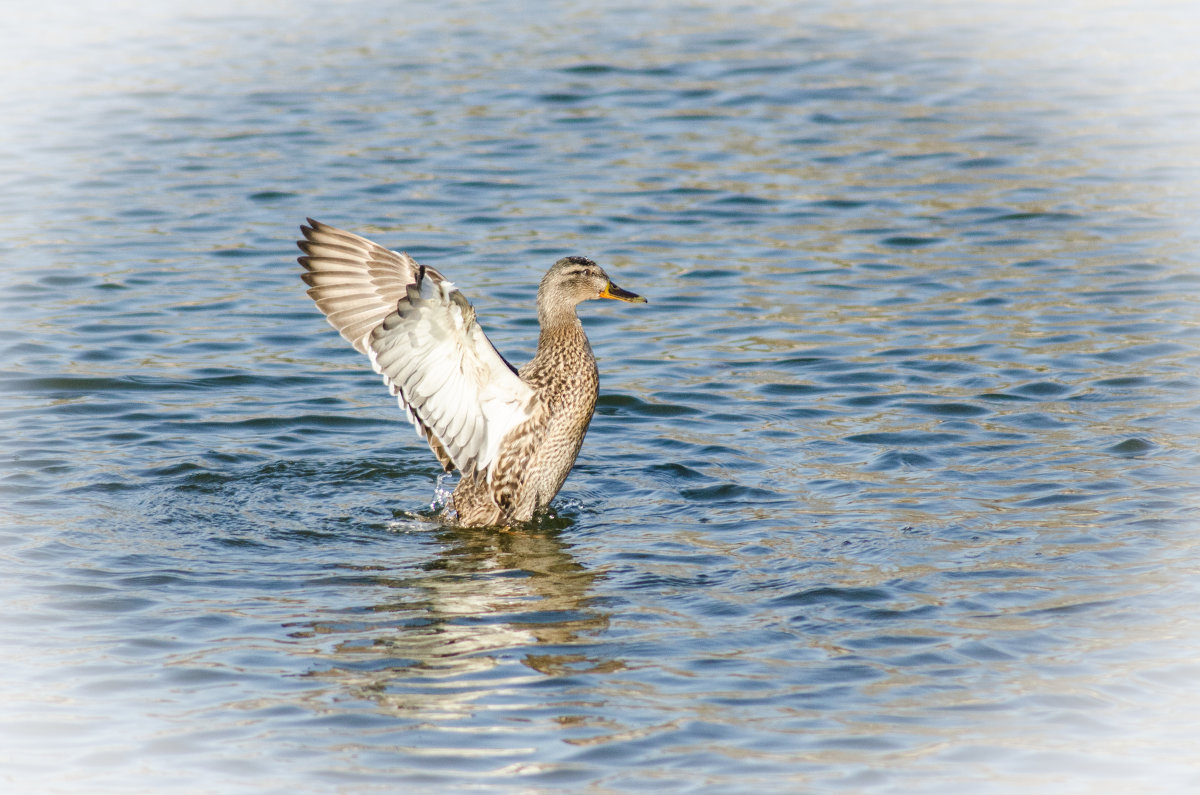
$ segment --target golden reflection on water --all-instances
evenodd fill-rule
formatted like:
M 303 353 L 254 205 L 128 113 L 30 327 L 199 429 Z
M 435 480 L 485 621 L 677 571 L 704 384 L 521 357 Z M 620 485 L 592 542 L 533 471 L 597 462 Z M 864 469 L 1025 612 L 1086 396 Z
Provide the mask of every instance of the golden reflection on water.
M 594 605 L 590 591 L 597 576 L 575 561 L 555 528 L 509 529 L 444 527 L 436 533 L 444 548 L 420 575 L 398 579 L 382 577 L 376 583 L 396 589 L 396 600 L 370 606 L 372 629 L 366 633 L 351 625 L 316 622 L 311 625 L 312 633 L 337 635 L 349 632 L 352 637 L 334 644 L 324 661 L 329 667 L 313 675 L 332 680 L 359 697 L 371 699 L 389 710 L 427 715 L 465 714 L 482 691 L 463 687 L 462 681 L 484 679 L 490 687 L 514 686 L 531 678 L 621 670 L 623 662 L 570 650 L 607 629 L 610 614 Z M 488 675 L 514 650 L 520 650 L 520 662 L 530 670 L 530 675 L 497 681 Z M 448 689 L 439 687 L 438 680 L 446 680 Z

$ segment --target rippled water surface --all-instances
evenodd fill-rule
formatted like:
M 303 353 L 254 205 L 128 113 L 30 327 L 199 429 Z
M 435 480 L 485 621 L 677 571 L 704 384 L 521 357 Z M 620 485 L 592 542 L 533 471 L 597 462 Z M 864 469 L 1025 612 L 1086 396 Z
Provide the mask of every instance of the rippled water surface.
M 17 792 L 576 791 L 1182 792 L 1200 789 L 1197 488 L 1200 394 L 1198 107 L 1185 3 L 1129 15 L 1114 7 L 920 3 L 714 4 L 430 4 L 353 0 L 344 3 L 90 4 L 13 15 L 0 96 L 1 450 L 0 783 Z M 443 270 L 471 297 L 496 345 L 514 362 L 529 358 L 537 335 L 533 296 L 543 270 L 563 254 L 591 255 L 651 304 L 582 307 L 603 376 L 599 408 L 576 468 L 547 517 L 510 531 L 456 529 L 436 522 L 437 464 L 361 358 L 324 323 L 299 282 L 293 242 L 306 215 L 361 232 Z

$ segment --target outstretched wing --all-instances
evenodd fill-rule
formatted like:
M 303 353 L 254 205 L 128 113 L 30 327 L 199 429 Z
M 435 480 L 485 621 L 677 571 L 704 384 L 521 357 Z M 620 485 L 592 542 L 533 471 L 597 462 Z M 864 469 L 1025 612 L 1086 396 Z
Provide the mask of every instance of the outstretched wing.
M 368 334 L 395 310 L 398 302 L 406 297 L 406 288 L 418 281 L 422 267 L 407 255 L 392 251 L 357 235 L 317 222 L 310 218 L 307 226 L 300 226 L 305 238 L 296 243 L 305 254 L 298 261 L 307 270 L 301 277 L 310 288 L 307 292 L 334 327 L 361 353 L 367 353 Z M 432 269 L 425 270 L 433 278 L 440 281 L 445 278 Z
M 330 322 L 355 348 L 366 355 L 446 470 L 487 471 L 498 456 L 500 443 L 511 430 L 532 416 L 534 392 L 500 355 L 477 324 L 473 308 L 457 288 L 434 269 L 422 266 L 406 255 L 388 250 L 359 236 L 310 220 L 298 245 L 306 254 L 298 259 L 307 271 L 302 277 L 311 288 L 307 291 Z

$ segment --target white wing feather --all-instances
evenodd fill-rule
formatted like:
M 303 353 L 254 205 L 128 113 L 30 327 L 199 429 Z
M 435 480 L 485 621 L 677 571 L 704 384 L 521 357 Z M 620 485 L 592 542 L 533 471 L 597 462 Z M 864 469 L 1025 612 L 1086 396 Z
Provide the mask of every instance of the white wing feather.
M 505 435 L 532 416 L 534 392 L 501 357 L 476 322 L 473 309 L 459 291 L 438 272 L 365 239 L 311 220 L 299 245 L 306 255 L 300 258 L 309 293 L 330 322 L 357 349 L 365 353 L 405 413 L 447 469 L 486 472 L 496 460 Z

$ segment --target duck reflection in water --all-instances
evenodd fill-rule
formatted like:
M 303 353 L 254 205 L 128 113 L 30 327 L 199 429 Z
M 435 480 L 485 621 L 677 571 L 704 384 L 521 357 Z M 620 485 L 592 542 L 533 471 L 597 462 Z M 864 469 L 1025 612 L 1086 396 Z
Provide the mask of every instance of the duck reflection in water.
M 395 589 L 395 599 L 363 609 L 375 619 L 310 624 L 313 634 L 344 634 L 325 661 L 327 667 L 310 675 L 337 680 L 360 697 L 369 698 L 392 710 L 442 715 L 468 710 L 474 700 L 502 685 L 511 686 L 526 678 L 621 670 L 622 662 L 596 654 L 597 645 L 589 639 L 606 631 L 610 614 L 593 606 L 589 593 L 597 576 L 574 559 L 559 534 L 571 521 L 549 516 L 521 529 L 440 527 L 435 535 L 445 549 L 412 577 L 372 577 L 369 584 Z M 512 669 L 497 679 L 506 666 Z

